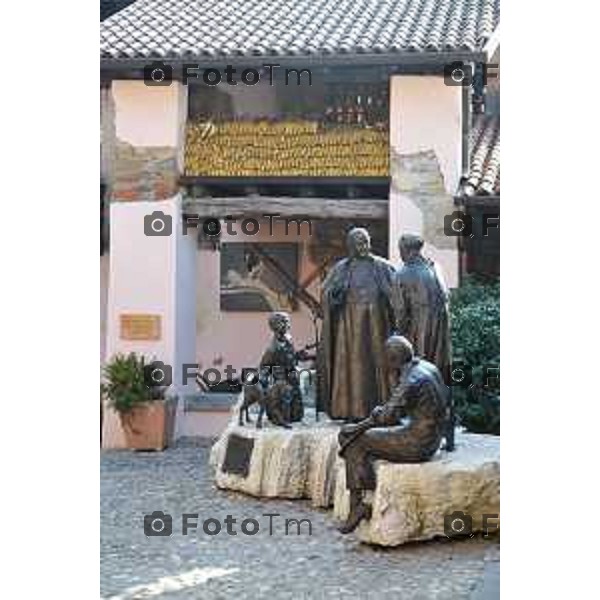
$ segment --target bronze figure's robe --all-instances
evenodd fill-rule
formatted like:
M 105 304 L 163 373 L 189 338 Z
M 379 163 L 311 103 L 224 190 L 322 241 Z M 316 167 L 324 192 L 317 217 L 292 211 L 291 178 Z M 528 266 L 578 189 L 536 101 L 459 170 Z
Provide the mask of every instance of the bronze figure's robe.
M 415 354 L 435 364 L 442 374 L 444 379 L 448 384 L 450 357 L 450 339 L 448 305 L 448 292 L 440 271 L 433 261 L 419 255 L 408 260 L 399 269 L 396 275 L 394 285 L 394 302 L 398 332 L 413 343 Z
M 347 258 L 340 261 L 334 266 L 324 282 L 322 300 L 324 316 L 322 333 L 323 363 L 322 386 L 321 390 L 323 409 L 331 418 L 353 420 L 361 419 L 369 415 L 373 407 L 385 401 L 388 397 L 389 385 L 384 349 L 385 343 L 394 326 L 392 287 L 395 270 L 392 264 L 380 257 L 368 253 L 368 256 Z

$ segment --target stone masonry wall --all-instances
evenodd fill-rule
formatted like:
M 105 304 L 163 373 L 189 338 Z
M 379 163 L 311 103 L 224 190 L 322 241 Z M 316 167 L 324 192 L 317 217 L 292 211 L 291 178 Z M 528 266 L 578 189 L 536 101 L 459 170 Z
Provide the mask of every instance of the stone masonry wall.
M 392 190 L 412 202 L 421 214 L 422 224 L 422 229 L 421 233 L 427 242 L 439 249 L 453 249 L 457 246 L 455 238 L 444 235 L 443 224 L 444 216 L 452 212 L 454 208 L 453 196 L 446 191 L 443 174 L 441 170 L 439 161 L 434 150 L 427 150 L 410 154 L 399 155 L 392 151 L 391 163 L 392 179 Z
M 115 201 L 154 200 L 163 200 L 174 196 L 177 192 L 178 185 L 177 150 L 171 147 L 137 147 L 117 139 L 115 147 L 115 161 L 113 173 L 113 185 L 112 196 Z

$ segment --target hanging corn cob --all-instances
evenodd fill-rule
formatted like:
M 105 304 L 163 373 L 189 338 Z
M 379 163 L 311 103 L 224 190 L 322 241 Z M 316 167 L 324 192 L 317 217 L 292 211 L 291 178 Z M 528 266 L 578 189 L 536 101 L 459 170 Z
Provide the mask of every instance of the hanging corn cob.
M 389 172 L 389 155 L 388 132 L 382 129 L 348 125 L 325 127 L 314 121 L 264 121 L 234 121 L 221 123 L 189 122 L 186 128 L 185 170 L 187 175 L 206 176 L 387 176 Z

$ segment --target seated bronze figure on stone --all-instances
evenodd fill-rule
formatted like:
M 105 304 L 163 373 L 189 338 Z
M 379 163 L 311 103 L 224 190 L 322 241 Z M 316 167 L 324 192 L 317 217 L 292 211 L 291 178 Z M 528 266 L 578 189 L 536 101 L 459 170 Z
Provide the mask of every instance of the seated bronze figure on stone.
M 273 337 L 269 345 L 263 354 L 260 364 L 260 374 L 259 381 L 254 385 L 245 385 L 244 390 L 244 401 L 240 409 L 239 418 L 239 424 L 243 425 L 243 416 L 249 422 L 248 407 L 255 403 L 259 404 L 260 409 L 256 426 L 261 429 L 263 417 L 266 411 L 268 419 L 276 425 L 289 428 L 291 423 L 303 420 L 304 411 L 297 369 L 298 361 L 310 358 L 305 349 L 295 350 L 291 336 L 289 332 L 291 323 L 289 315 L 284 312 L 274 312 L 269 317 L 268 324 L 273 333 Z
M 448 397 L 448 390 L 437 367 L 428 361 L 415 357 L 412 345 L 405 337 L 393 335 L 386 341 L 386 353 L 392 381 L 391 392 L 387 402 L 374 408 L 369 417 L 358 423 L 343 426 L 339 434 L 340 454 L 346 460 L 346 485 L 350 492 L 350 512 L 347 520 L 340 528 L 341 533 L 348 533 L 356 529 L 362 519 L 370 519 L 371 507 L 364 502 L 363 494 L 367 490 L 375 490 L 376 478 L 373 462 L 378 459 L 396 463 L 416 463 L 429 461 L 439 448 L 444 434 Z

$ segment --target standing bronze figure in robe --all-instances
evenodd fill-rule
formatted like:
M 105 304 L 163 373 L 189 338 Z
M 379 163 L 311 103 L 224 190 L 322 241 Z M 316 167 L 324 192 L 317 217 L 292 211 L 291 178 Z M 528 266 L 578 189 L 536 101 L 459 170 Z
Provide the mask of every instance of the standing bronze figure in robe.
M 369 415 L 373 407 L 385 401 L 388 395 L 389 385 L 384 349 L 386 340 L 394 328 L 392 288 L 395 269 L 389 261 L 371 253 L 370 236 L 364 228 L 353 228 L 347 238 L 349 257 L 341 260 L 331 270 L 323 283 L 322 302 L 324 317 L 322 330 L 323 370 L 321 380 L 322 405 L 328 415 L 335 419 L 358 420 Z
M 398 331 L 411 342 L 417 355 L 435 364 L 441 373 L 447 385 L 450 385 L 450 358 L 451 354 L 448 291 L 442 275 L 437 265 L 431 260 L 422 255 L 423 239 L 415 234 L 403 234 L 399 241 L 400 256 L 404 264 L 398 269 L 394 284 L 394 302 Z M 449 414 L 448 431 L 446 437 L 446 450 L 453 450 L 454 446 L 453 414 Z

